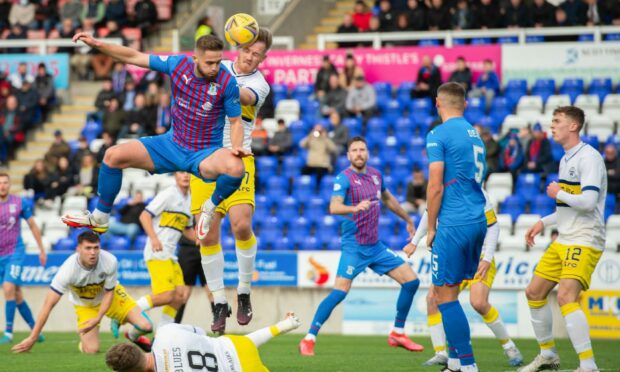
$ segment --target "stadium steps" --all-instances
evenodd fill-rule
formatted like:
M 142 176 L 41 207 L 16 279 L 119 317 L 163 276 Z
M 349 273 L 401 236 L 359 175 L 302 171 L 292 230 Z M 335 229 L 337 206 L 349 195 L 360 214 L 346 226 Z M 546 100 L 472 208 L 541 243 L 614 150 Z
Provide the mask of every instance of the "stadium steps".
M 93 104 L 101 87 L 101 82 L 93 82 L 71 81 L 70 98 L 67 103 L 61 106 L 60 110 L 52 115 L 49 121 L 42 126 L 42 128 L 29 135 L 29 140 L 22 148 L 17 151 L 15 160 L 11 161 L 9 165 L 9 173 L 13 180 L 12 192 L 18 193 L 23 190 L 22 181 L 24 176 L 31 168 L 35 160 L 43 158 L 52 143 L 54 139 L 53 135 L 56 130 L 61 130 L 66 141 L 77 140 L 84 126 L 87 113 L 91 112 L 95 110 Z
M 355 0 L 342 0 L 335 3 L 332 9 L 330 9 L 327 16 L 322 19 L 319 25 L 315 26 L 312 34 L 306 36 L 305 42 L 299 45 L 300 49 L 317 49 L 317 34 L 322 33 L 335 33 L 338 27 L 342 22 L 343 16 L 348 13 L 352 13 L 355 4 Z M 326 48 L 329 49 L 338 47 L 336 43 L 327 43 Z
M 190 0 L 183 2 L 176 7 L 175 16 L 170 20 L 162 24 L 158 33 L 146 36 L 145 45 L 150 46 L 149 51 L 156 53 L 168 53 L 172 52 L 173 42 L 173 36 L 172 34 L 174 29 L 181 29 L 186 23 L 190 19 L 197 13 L 205 14 L 204 10 L 210 1 L 198 0 Z

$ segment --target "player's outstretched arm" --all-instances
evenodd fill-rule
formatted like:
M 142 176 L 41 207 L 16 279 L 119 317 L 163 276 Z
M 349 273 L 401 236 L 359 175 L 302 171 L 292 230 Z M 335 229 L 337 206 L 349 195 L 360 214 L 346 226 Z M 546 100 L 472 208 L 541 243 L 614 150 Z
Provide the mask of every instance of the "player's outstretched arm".
M 43 243 L 42 238 L 41 232 L 33 216 L 27 219 L 28 225 L 32 233 L 35 240 L 40 251 L 39 255 L 39 259 L 41 266 L 45 266 L 47 258 L 47 254 Z
M 35 325 L 28 338 L 25 339 L 21 342 L 13 347 L 12 351 L 16 353 L 20 353 L 29 351 L 33 346 L 37 340 L 48 319 L 52 309 L 53 309 L 60 299 L 61 295 L 50 289 L 49 290 L 42 308 L 37 318 Z
M 369 200 L 364 200 L 355 206 L 344 205 L 344 199 L 339 196 L 332 197 L 330 202 L 329 209 L 330 214 L 341 215 L 346 215 L 359 212 L 361 211 L 365 211 L 369 209 L 371 204 Z
M 549 226 L 553 225 L 557 223 L 557 213 L 555 212 L 551 214 L 544 217 L 540 220 L 535 223 L 526 233 L 525 237 L 527 245 L 531 247 L 535 244 L 534 240 L 537 235 L 541 233 L 545 226 Z
M 108 43 L 95 39 L 88 33 L 84 32 L 80 32 L 73 36 L 73 41 L 76 42 L 81 41 L 87 45 L 98 50 L 111 57 L 124 63 L 130 64 L 145 68 L 149 68 L 149 55 L 128 47 Z
M 437 219 L 441 204 L 444 188 L 443 184 L 444 162 L 442 161 L 434 161 L 429 166 L 429 179 L 427 187 L 427 203 L 428 223 L 427 246 L 431 249 L 435 234 L 437 223 Z

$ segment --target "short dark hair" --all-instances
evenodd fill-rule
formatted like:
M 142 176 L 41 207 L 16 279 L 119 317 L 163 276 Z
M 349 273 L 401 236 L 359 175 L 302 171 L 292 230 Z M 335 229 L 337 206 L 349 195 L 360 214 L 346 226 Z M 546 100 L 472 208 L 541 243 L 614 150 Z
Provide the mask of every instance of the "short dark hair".
M 437 91 L 437 97 L 441 94 L 445 95 L 449 100 L 448 104 L 456 108 L 464 108 L 465 100 L 466 93 L 464 88 L 461 84 L 454 82 L 448 82 L 440 85 Z
M 286 124 L 285 120 L 283 119 L 278 119 L 277 122 L 278 125 L 282 124 Z
M 224 44 L 222 40 L 216 36 L 212 35 L 204 35 L 197 40 L 195 44 L 195 49 L 202 52 L 209 51 L 222 51 L 224 48 Z
M 100 242 L 100 238 L 98 234 L 92 231 L 86 231 L 81 233 L 80 233 L 77 238 L 78 244 L 82 244 L 85 240 L 91 243 L 98 243 Z
M 585 122 L 585 114 L 583 110 L 575 106 L 560 106 L 553 111 L 553 115 L 559 114 L 563 114 L 570 119 L 575 121 L 578 125 L 580 132 L 583 127 Z
M 456 60 L 459 61 L 465 61 L 465 58 L 462 56 L 458 56 Z
M 6 178 L 10 180 L 10 175 L 6 172 L 0 172 L 0 178 L 6 177 Z
M 366 146 L 368 145 L 366 140 L 364 137 L 360 136 L 355 136 L 349 140 L 347 147 L 348 150 L 352 144 L 356 142 L 361 142 L 365 144 Z
M 267 51 L 271 48 L 273 40 L 272 32 L 267 28 L 263 27 L 260 27 L 259 31 L 258 36 L 255 42 L 262 42 L 266 45 L 265 51 Z
M 107 366 L 115 371 L 130 371 L 134 370 L 138 367 L 141 367 L 144 362 L 143 352 L 135 345 L 130 343 L 123 343 L 121 344 L 117 344 L 111 347 L 106 353 L 105 360 Z

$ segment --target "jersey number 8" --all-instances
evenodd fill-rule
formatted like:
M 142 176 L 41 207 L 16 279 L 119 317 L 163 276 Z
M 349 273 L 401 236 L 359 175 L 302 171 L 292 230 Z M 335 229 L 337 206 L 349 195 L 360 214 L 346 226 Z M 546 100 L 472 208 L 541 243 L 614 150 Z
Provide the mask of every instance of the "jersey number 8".
M 218 372 L 218 365 L 216 356 L 214 354 L 208 353 L 203 354 L 198 351 L 190 351 L 186 354 L 189 361 L 189 365 L 191 368 L 200 370 L 205 369 L 210 372 Z

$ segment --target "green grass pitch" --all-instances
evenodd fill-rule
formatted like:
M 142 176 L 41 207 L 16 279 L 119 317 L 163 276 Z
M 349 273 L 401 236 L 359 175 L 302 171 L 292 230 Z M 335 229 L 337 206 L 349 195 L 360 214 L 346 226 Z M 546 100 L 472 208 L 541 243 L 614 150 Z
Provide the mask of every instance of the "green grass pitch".
M 273 372 L 295 372 L 299 371 L 318 372 L 350 372 L 383 371 L 387 372 L 406 371 L 438 371 L 438 367 L 422 367 L 421 363 L 433 355 L 429 337 L 416 337 L 415 340 L 423 344 L 427 349 L 424 353 L 413 353 L 400 349 L 392 348 L 387 345 L 386 337 L 320 335 L 316 348 L 317 356 L 311 358 L 298 356 L 297 345 L 302 335 L 285 335 L 274 339 L 260 349 L 261 356 L 266 366 Z M 36 345 L 30 353 L 17 355 L 11 354 L 9 345 L 0 345 L 0 371 L 14 372 L 57 371 L 67 372 L 78 371 L 106 371 L 103 351 L 96 355 L 85 355 L 78 352 L 78 336 L 74 333 L 46 333 L 46 343 Z M 473 344 L 480 371 L 513 371 L 516 369 L 509 366 L 497 342 L 492 339 L 474 339 Z M 596 358 L 599 366 L 603 371 L 620 371 L 620 365 L 616 358 L 620 348 L 620 342 L 616 340 L 611 341 L 595 340 L 593 344 Z M 557 340 L 562 362 L 562 370 L 573 371 L 578 365 L 577 358 L 568 339 Z M 530 361 L 538 351 L 534 340 L 515 340 L 526 360 Z M 115 341 L 108 332 L 101 335 L 101 351 L 107 350 Z M 17 333 L 16 340 L 22 340 L 27 334 Z

